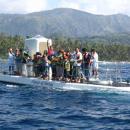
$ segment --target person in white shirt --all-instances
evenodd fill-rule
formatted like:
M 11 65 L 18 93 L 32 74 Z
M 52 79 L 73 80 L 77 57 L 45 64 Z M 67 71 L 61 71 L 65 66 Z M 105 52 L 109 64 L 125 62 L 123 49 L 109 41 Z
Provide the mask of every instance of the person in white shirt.
M 91 51 L 92 57 L 92 77 L 93 75 L 96 79 L 98 75 L 98 55 L 96 51 L 94 50 L 96 49 L 92 49 Z
M 13 49 L 11 48 L 9 48 L 8 55 L 8 62 L 9 70 L 9 74 L 14 74 L 15 60 L 15 54 L 13 53 Z
M 82 58 L 82 54 L 79 49 L 80 48 L 76 48 L 75 51 L 74 58 L 74 62 L 73 67 L 72 76 L 75 81 L 76 82 L 80 82 L 80 72 L 83 56 Z

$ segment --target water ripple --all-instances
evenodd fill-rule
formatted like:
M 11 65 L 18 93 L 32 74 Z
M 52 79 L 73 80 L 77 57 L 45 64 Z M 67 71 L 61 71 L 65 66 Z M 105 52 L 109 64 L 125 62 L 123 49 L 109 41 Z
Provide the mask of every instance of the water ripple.
M 110 92 L 95 90 L 97 91 L 69 91 L 50 89 L 42 87 L 32 86 L 11 86 L 8 84 L 4 84 L 0 83 L 0 130 L 130 130 L 130 125 L 129 127 L 130 121 L 130 93 L 120 93 L 109 91 Z

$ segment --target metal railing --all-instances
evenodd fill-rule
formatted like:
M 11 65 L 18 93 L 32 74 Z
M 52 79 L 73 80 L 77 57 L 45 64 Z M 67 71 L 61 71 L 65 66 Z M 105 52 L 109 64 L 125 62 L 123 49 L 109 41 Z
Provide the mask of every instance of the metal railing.
M 121 81 L 125 81 L 129 80 L 130 82 L 130 62 L 111 62 L 99 61 L 99 63 L 98 76 L 100 80 L 112 80 L 116 82 L 120 81 L 123 82 Z M 0 59 L 0 73 L 4 74 L 8 74 L 9 72 L 7 60 L 4 60 Z M 92 69 L 90 66 L 90 71 L 92 74 Z M 84 70 L 84 69 L 85 68 L 81 69 Z M 91 73 L 90 75 L 92 75 Z
M 0 73 L 8 73 L 9 72 L 7 60 L 3 59 L 0 59 Z

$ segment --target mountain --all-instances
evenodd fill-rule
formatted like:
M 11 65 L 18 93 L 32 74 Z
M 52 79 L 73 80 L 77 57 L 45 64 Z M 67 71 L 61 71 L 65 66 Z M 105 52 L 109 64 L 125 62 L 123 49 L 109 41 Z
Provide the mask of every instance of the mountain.
M 48 37 L 53 36 L 77 37 L 86 37 L 99 36 L 103 36 L 111 34 L 122 34 L 127 33 L 125 34 L 130 34 L 130 17 L 126 15 L 120 14 L 104 16 L 105 15 L 96 15 L 81 11 L 73 9 L 65 8 L 57 8 L 59 9 L 55 9 L 47 11 L 38 12 L 27 14 L 0 14 L 0 32 L 2 33 L 6 33 L 12 35 L 21 35 L 25 36 L 29 35 L 33 36 L 38 34 L 43 35 Z

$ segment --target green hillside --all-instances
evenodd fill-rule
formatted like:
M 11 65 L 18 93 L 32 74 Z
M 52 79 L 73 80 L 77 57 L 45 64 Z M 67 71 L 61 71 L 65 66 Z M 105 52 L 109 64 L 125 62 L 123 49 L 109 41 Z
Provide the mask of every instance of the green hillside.
M 111 34 L 125 33 L 129 34 L 130 32 L 130 17 L 121 14 L 105 16 L 103 15 L 96 15 L 85 12 L 84 12 L 77 10 L 64 8 L 60 8 L 58 9 L 57 9 L 46 11 L 28 14 L 0 14 L 0 32 L 9 34 L 10 35 L 17 35 L 28 36 L 26 35 L 33 36 L 38 34 L 43 35 L 48 37 L 55 36 L 76 37 L 84 37 L 99 36 L 103 36 Z

